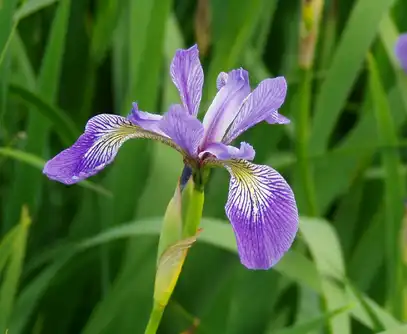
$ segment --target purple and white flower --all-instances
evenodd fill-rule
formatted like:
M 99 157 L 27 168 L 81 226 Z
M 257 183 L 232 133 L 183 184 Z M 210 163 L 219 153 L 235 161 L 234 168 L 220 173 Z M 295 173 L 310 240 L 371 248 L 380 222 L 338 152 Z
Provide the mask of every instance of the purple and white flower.
M 401 34 L 397 40 L 395 48 L 395 52 L 396 56 L 405 72 L 407 73 L 407 33 L 403 33 L 405 34 Z
M 256 156 L 252 146 L 242 141 L 239 148 L 230 145 L 240 134 L 260 122 L 265 121 L 271 124 L 288 124 L 289 120 L 277 112 L 285 100 L 287 88 L 286 80 L 282 77 L 264 80 L 251 92 L 248 74 L 243 68 L 220 73 L 216 82 L 218 91 L 202 122 L 197 117 L 202 94 L 204 74 L 199 58 L 199 52 L 196 45 L 186 50 L 177 50 L 170 68 L 171 77 L 180 94 L 181 104 L 175 104 L 162 116 L 140 111 L 137 104 L 133 104 L 132 110 L 128 117 L 106 114 L 101 114 L 89 119 L 84 132 L 74 144 L 47 162 L 43 172 L 51 179 L 67 184 L 74 184 L 97 173 L 113 161 L 121 145 L 129 138 L 148 138 L 159 141 L 172 147 L 182 154 L 186 165 L 196 172 L 212 167 L 225 167 L 231 176 L 228 197 L 225 210 L 234 230 L 241 263 L 251 269 L 267 269 L 277 263 L 292 244 L 298 229 L 298 213 L 293 191 L 281 175 L 271 167 L 250 162 Z

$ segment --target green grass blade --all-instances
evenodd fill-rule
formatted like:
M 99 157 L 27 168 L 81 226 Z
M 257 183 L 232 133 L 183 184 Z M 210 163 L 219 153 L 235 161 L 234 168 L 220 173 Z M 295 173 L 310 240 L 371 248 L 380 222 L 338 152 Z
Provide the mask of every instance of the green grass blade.
M 0 273 L 2 273 L 4 268 L 5 267 L 13 248 L 13 243 L 15 239 L 15 236 L 18 232 L 18 226 L 16 226 L 16 227 L 9 231 L 0 241 Z
M 4 59 L 7 48 L 11 38 L 10 37 L 15 29 L 15 24 L 13 27 L 12 20 L 12 14 L 17 2 L 16 0 L 12 0 L 2 3 L 0 10 L 0 68 Z
M 407 77 L 405 73 L 401 67 L 398 60 L 395 55 L 395 45 L 398 37 L 400 33 L 392 20 L 390 15 L 387 15 L 382 21 L 380 27 L 380 36 L 388 57 L 391 65 L 395 73 L 396 77 L 397 85 L 399 89 L 399 92 L 403 100 L 405 112 L 407 112 L 407 94 L 405 94 L 407 87 Z
M 125 23 L 121 28 L 124 35 L 120 37 L 124 46 L 124 56 L 126 72 L 122 73 L 123 63 L 117 62 L 119 69 L 114 69 L 121 74 L 121 87 L 125 89 L 125 94 L 119 104 L 120 109 L 118 112 L 127 115 L 131 109 L 131 102 L 137 101 L 141 109 L 151 112 L 157 112 L 158 101 L 163 61 L 165 27 L 172 8 L 172 0 L 144 0 L 140 1 L 129 1 L 123 12 Z M 128 243 L 120 272 L 124 273 L 122 282 L 114 282 L 110 290 L 109 263 L 109 252 L 104 248 L 102 261 L 104 277 L 102 283 L 106 297 L 98 306 L 88 323 L 85 332 L 97 331 L 99 327 L 97 319 L 102 319 L 110 316 L 107 312 L 111 313 L 109 304 L 111 299 L 116 300 L 116 289 L 120 289 L 120 284 L 127 285 L 129 282 L 128 277 L 137 277 L 138 287 L 132 290 L 132 294 L 127 294 L 124 307 L 134 307 L 131 297 L 140 300 L 134 312 L 137 316 L 133 314 L 121 314 L 112 325 L 120 332 L 126 324 L 136 332 L 142 331 L 147 320 L 151 298 L 147 293 L 152 279 L 152 272 L 140 273 L 137 267 L 143 264 L 150 267 L 155 261 L 155 255 L 152 249 L 154 244 L 148 238 L 144 240 L 138 239 Z M 115 166 L 109 174 L 106 181 L 111 187 L 114 197 L 112 203 L 108 205 L 103 205 L 103 226 L 120 224 L 133 218 L 151 171 L 151 142 L 145 141 L 134 141 L 131 146 L 123 147 L 115 162 Z
M 319 212 L 316 199 L 315 184 L 313 178 L 313 174 L 311 162 L 309 158 L 309 139 L 311 98 L 312 84 L 311 77 L 312 73 L 311 69 L 300 69 L 301 79 L 300 87 L 296 95 L 297 111 L 295 116 L 296 154 L 298 165 L 296 169 L 296 175 L 298 179 L 297 183 L 295 183 L 296 195 L 298 199 L 298 205 L 300 212 L 308 216 L 317 216 Z
M 26 89 L 33 90 L 35 89 L 36 81 L 36 77 L 27 54 L 26 49 L 19 33 L 16 32 L 13 39 L 11 47 L 12 49 L 13 56 L 15 60 L 18 67 L 17 67 L 19 71 L 15 73 L 15 77 L 11 77 L 22 86 L 24 85 Z
M 370 0 L 358 0 L 355 4 L 342 35 L 333 57 L 332 62 L 316 100 L 315 110 L 312 133 L 310 139 L 310 148 L 312 153 L 322 153 L 327 149 L 331 133 L 335 126 L 341 111 L 345 105 L 347 98 L 351 91 L 354 83 L 361 68 L 367 52 L 377 34 L 381 20 L 395 2 L 395 0 L 372 1 Z
M 275 334 L 301 334 L 308 333 L 312 331 L 317 330 L 324 326 L 325 323 L 330 321 L 335 317 L 345 312 L 349 312 L 349 307 L 342 307 L 315 318 L 293 326 L 291 327 L 276 331 Z
M 52 104 L 55 102 L 58 91 L 61 67 L 70 10 L 70 0 L 61 0 L 54 19 L 43 60 L 37 84 L 38 93 L 46 100 Z M 36 213 L 38 198 L 38 194 L 45 176 L 32 169 L 24 165 L 19 165 L 14 176 L 14 182 L 8 204 L 4 229 L 8 229 L 17 219 L 19 209 L 24 204 L 28 205 L 29 210 L 34 214 Z M 43 156 L 46 148 L 46 143 L 49 133 L 49 122 L 43 115 L 34 112 L 29 114 L 27 130 L 27 135 L 29 139 L 26 147 L 26 151 L 36 155 Z
M 33 154 L 26 152 L 10 148 L 4 147 L 0 147 L 0 155 L 12 158 L 18 161 L 33 167 L 41 171 L 44 167 L 45 161 L 39 157 Z M 112 193 L 108 190 L 103 187 L 92 182 L 87 180 L 78 183 L 78 185 L 94 191 L 99 194 L 104 196 L 110 198 L 112 197 Z
M 396 150 L 382 150 L 381 155 L 382 163 L 386 171 L 385 186 L 385 228 L 384 232 L 385 236 L 386 267 L 387 275 L 388 302 L 390 303 L 390 308 L 397 318 L 402 318 L 403 297 L 400 292 L 404 284 L 403 277 L 403 266 L 401 248 L 399 240 L 404 212 L 404 207 L 405 181 L 400 172 L 400 158 Z M 389 146 L 396 145 L 398 139 L 387 99 L 381 81 L 376 62 L 373 56 L 369 53 L 368 60 L 368 65 L 370 76 L 370 89 L 374 103 L 374 108 L 376 119 L 378 136 L 382 146 Z
M 7 105 L 7 92 L 8 78 L 10 73 L 8 64 L 9 60 L 7 50 L 11 37 L 10 37 L 15 29 L 15 24 L 13 27 L 12 18 L 12 14 L 17 2 L 16 0 L 9 0 L 1 4 L 0 9 L 0 132 L 2 132 L 5 137 L 8 132 L 4 122 Z
M 113 31 L 116 26 L 119 15 L 119 11 L 120 7 L 118 2 L 114 0 L 107 0 L 99 3 L 99 5 L 94 22 L 90 49 L 91 57 L 95 63 L 99 64 L 104 58 L 112 40 Z
M 19 334 L 24 333 L 24 330 L 41 298 L 58 272 L 72 257 L 76 253 L 71 251 L 63 254 L 58 257 L 58 259 L 44 269 L 34 278 L 30 282 L 22 291 L 19 295 L 17 300 L 11 317 L 9 329 L 9 333 Z
M 263 50 L 265 49 L 267 43 L 267 39 L 270 28 L 273 21 L 275 12 L 278 4 L 278 0 L 263 0 L 262 7 L 261 18 L 257 24 L 256 34 L 252 37 L 253 41 L 253 45 L 257 56 L 261 58 Z
M 321 253 L 320 264 L 318 269 L 312 262 L 297 252 L 290 250 L 274 268 L 277 272 L 298 283 L 306 286 L 319 293 L 324 292 L 321 286 L 320 267 L 329 270 L 329 274 L 339 277 L 336 270 L 340 267 L 340 260 L 330 248 L 324 248 Z M 73 247 L 69 245 L 66 251 L 61 250 L 57 252 L 51 251 L 58 256 L 56 260 L 70 249 L 75 249 L 78 251 L 84 251 L 113 241 L 135 236 L 148 235 L 158 237 L 161 227 L 162 217 L 142 220 L 116 227 L 113 227 L 91 238 L 84 240 Z M 237 249 L 234 235 L 230 225 L 220 220 L 204 218 L 202 222 L 202 226 L 203 230 L 198 239 L 198 243 L 202 242 L 220 248 L 237 255 Z M 343 290 L 338 288 L 331 280 L 326 280 L 326 284 L 331 283 L 330 288 L 332 295 L 336 297 L 335 302 L 343 301 L 340 307 L 347 306 L 354 302 L 355 306 L 350 311 L 353 317 L 369 328 L 375 327 L 369 316 L 356 297 L 348 296 Z M 383 324 L 388 328 L 399 324 L 392 316 L 370 299 L 362 295 L 364 302 L 372 308 Z M 327 223 L 316 219 L 303 219 L 300 225 L 304 226 L 311 221 L 318 225 Z M 327 249 L 329 249 L 328 255 L 334 255 L 334 264 L 331 257 L 329 258 L 325 257 Z M 338 320 L 343 324 L 343 318 L 348 315 L 340 315 Z M 44 259 L 49 257 L 43 254 Z M 153 256 L 153 264 L 156 260 Z
M 5 333 L 8 328 L 9 318 L 14 306 L 14 301 L 16 296 L 22 270 L 24 259 L 29 226 L 31 224 L 31 220 L 29 216 L 26 207 L 23 207 L 20 221 L 18 225 L 15 229 L 14 237 L 10 248 L 9 261 L 7 268 L 6 268 L 0 288 L 0 308 L 3 312 L 0 312 L 0 332 Z
M 127 115 L 131 108 L 131 102 L 138 101 L 140 109 L 155 112 L 158 93 L 159 77 L 162 61 L 164 38 L 164 28 L 171 9 L 171 0 L 161 1 L 145 1 L 129 2 L 130 6 L 126 12 L 130 24 L 127 28 L 129 34 L 127 44 L 129 73 L 127 78 L 127 85 L 126 94 L 120 112 Z M 133 200 L 141 196 L 149 172 L 151 143 L 144 141 L 137 141 L 122 149 L 116 160 L 114 168 L 108 177 L 107 181 L 110 185 L 116 200 L 114 204 L 115 215 L 108 224 L 122 222 L 130 219 L 134 216 L 136 202 Z
M 215 3 L 213 1 L 214 15 L 213 32 L 216 37 L 214 47 L 214 54 L 206 77 L 205 94 L 203 100 L 211 99 L 215 96 L 216 90 L 215 82 L 218 75 L 221 71 L 227 71 L 238 65 L 238 61 L 247 45 L 254 30 L 256 22 L 260 15 L 262 8 L 262 0 L 256 0 L 249 2 L 242 2 L 231 0 Z M 203 105 L 200 110 L 204 110 Z M 232 15 L 225 13 L 234 13 Z
M 407 333 L 407 325 L 402 325 L 402 326 L 392 329 L 380 332 L 376 334 L 403 334 Z
M 23 3 L 15 12 L 13 17 L 15 21 L 19 21 L 39 11 L 40 10 L 45 8 L 61 0 L 30 0 L 23 2 Z
M 64 144 L 68 146 L 72 144 L 78 137 L 81 133 L 71 118 L 63 111 L 53 106 L 35 93 L 20 85 L 11 83 L 9 86 L 9 92 L 22 99 L 28 106 L 32 108 L 31 112 L 40 112 L 52 125 Z
M 322 280 L 322 289 L 327 309 L 330 312 L 345 306 L 349 303 L 343 291 L 340 291 L 340 288 L 333 285 L 326 281 L 326 277 L 333 277 L 341 281 L 345 274 L 345 266 L 340 244 L 335 232 L 331 226 L 326 222 L 319 220 L 303 219 L 300 226 L 301 231 L 314 259 Z M 329 326 L 332 333 L 351 333 L 349 313 L 347 312 L 329 320 Z
M 350 274 L 357 287 L 363 291 L 367 290 L 371 285 L 372 281 L 379 271 L 384 259 L 384 239 L 383 241 L 384 229 L 383 223 L 384 217 L 384 211 L 382 208 L 372 220 L 368 228 L 364 233 L 358 242 L 354 250 L 351 258 L 348 264 Z M 375 247 L 371 246 L 375 243 Z
M 170 148 L 159 143 L 154 143 L 152 147 L 151 176 L 147 182 L 145 190 L 142 195 L 137 213 L 137 218 L 142 218 L 150 216 L 154 216 L 159 212 L 164 212 L 170 198 L 172 197 L 177 180 L 181 173 L 183 166 L 182 158 L 179 154 Z M 167 24 L 165 42 L 165 55 L 164 68 L 168 69 L 177 48 L 185 48 L 182 35 L 175 16 L 171 14 L 168 19 Z M 167 111 L 170 106 L 179 100 L 179 94 L 169 75 L 165 76 L 163 91 L 163 112 Z M 163 166 L 167 166 L 163 174 Z M 160 188 L 160 192 L 156 191 Z

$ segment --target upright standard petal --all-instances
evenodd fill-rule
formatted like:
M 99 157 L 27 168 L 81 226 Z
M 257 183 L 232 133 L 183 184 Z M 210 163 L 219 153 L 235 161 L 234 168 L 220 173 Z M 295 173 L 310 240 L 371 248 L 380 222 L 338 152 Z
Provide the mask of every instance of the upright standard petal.
M 220 90 L 226 83 L 228 78 L 228 74 L 225 72 L 221 72 L 218 76 L 216 82 L 217 89 Z
M 395 53 L 403 69 L 407 72 L 407 33 L 400 35 L 396 43 L 395 49 Z
M 176 52 L 170 67 L 170 72 L 172 79 L 180 94 L 181 100 L 185 109 L 191 115 L 197 116 L 202 95 L 203 82 L 204 78 L 203 70 L 199 58 L 199 51 L 197 45 L 195 45 L 186 50 L 181 49 Z
M 218 77 L 217 82 L 217 87 L 220 88 L 212 103 L 204 117 L 203 122 L 205 133 L 203 144 L 201 145 L 204 149 L 209 144 L 221 141 L 230 125 L 235 118 L 240 106 L 244 100 L 250 93 L 251 89 L 249 83 L 248 72 L 242 69 L 233 70 L 226 75 L 223 71 Z
M 108 164 L 112 162 L 123 142 L 130 138 L 140 136 L 139 128 L 124 117 L 115 115 L 101 114 L 90 119 L 85 127 L 85 131 L 71 147 L 63 151 L 46 163 L 43 172 L 51 179 L 67 184 L 74 184 L 97 173 L 101 170 Z
M 250 269 L 268 269 L 279 261 L 286 251 L 291 247 L 298 229 L 299 218 L 294 195 L 290 187 L 281 175 L 269 166 L 253 164 L 243 160 L 224 161 L 224 165 L 231 175 L 228 199 L 226 206 L 226 213 L 234 229 L 240 259 L 243 265 Z
M 217 159 L 222 160 L 236 159 L 253 160 L 255 156 L 255 151 L 251 145 L 245 142 L 242 142 L 239 148 L 221 143 L 213 143 L 208 145 L 204 151 L 200 152 L 199 157 L 202 158 L 207 153 L 208 153 L 216 157 Z
M 242 133 L 256 124 L 265 120 L 277 120 L 277 115 L 281 116 L 277 112 L 285 100 L 287 89 L 286 80 L 282 77 L 278 77 L 276 78 L 263 80 L 258 86 L 247 98 L 238 112 L 237 115 L 227 133 L 223 139 L 223 142 L 227 144 L 231 142 Z
M 131 112 L 128 116 L 127 118 L 134 124 L 146 130 L 155 132 L 159 133 L 160 132 L 159 128 L 159 124 L 163 116 L 159 115 L 150 113 L 139 110 L 138 105 L 137 103 L 133 103 L 133 107 Z
M 204 129 L 203 131 L 203 126 L 199 120 L 195 117 L 186 113 L 181 105 L 172 105 L 167 113 L 163 117 L 162 121 L 160 123 L 160 127 L 161 131 L 172 139 L 172 141 L 181 147 L 192 157 L 196 156 L 199 145 L 203 137 Z

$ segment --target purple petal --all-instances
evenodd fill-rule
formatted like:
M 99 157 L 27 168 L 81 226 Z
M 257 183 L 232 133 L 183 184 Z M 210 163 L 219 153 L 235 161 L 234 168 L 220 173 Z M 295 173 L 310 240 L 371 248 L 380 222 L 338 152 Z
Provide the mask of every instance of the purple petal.
M 141 137 L 139 128 L 124 117 L 115 115 L 101 114 L 90 119 L 86 125 L 85 131 L 71 147 L 63 151 L 47 162 L 42 172 L 52 179 L 67 184 L 74 184 L 97 173 L 113 161 L 120 147 L 128 138 Z
M 395 53 L 400 63 L 402 68 L 407 72 L 407 33 L 400 35 L 396 43 L 395 49 Z
M 226 83 L 228 78 L 228 74 L 226 72 L 222 72 L 218 75 L 217 79 L 216 84 L 218 90 L 220 90 Z
M 226 214 L 231 222 L 234 230 L 240 259 L 243 265 L 250 269 L 268 269 L 277 263 L 292 244 L 298 229 L 299 218 L 295 199 L 291 188 L 280 174 L 269 166 L 263 165 L 257 165 L 241 160 L 226 163 L 225 166 L 231 174 L 228 199 L 226 206 Z
M 172 79 L 180 94 L 181 100 L 185 109 L 191 115 L 197 116 L 202 94 L 204 76 L 203 71 L 199 58 L 199 51 L 197 45 L 195 45 L 186 50 L 181 49 L 177 50 L 170 67 L 170 72 Z
M 270 124 L 289 124 L 291 121 L 286 117 L 280 114 L 276 111 L 274 113 L 265 119 L 266 122 Z
M 278 77 L 276 78 L 263 80 L 253 92 L 248 97 L 243 104 L 231 126 L 223 140 L 223 142 L 227 144 L 231 142 L 242 133 L 256 124 L 265 120 L 273 119 L 273 115 L 278 115 L 276 111 L 280 108 L 284 101 L 286 96 L 287 88 L 286 80 L 282 77 Z
M 134 124 L 146 130 L 158 133 L 160 133 L 159 126 L 159 122 L 161 121 L 162 117 L 161 115 L 154 114 L 146 112 L 139 110 L 138 105 L 137 103 L 133 103 L 133 107 L 131 113 L 129 114 L 127 118 Z
M 244 100 L 250 93 L 250 87 L 248 75 L 248 72 L 242 69 L 233 70 L 225 76 L 225 72 L 220 74 L 217 81 L 217 85 L 220 89 L 215 97 L 204 118 L 203 123 L 205 131 L 205 138 L 202 146 L 204 147 L 208 144 L 221 141 L 230 125 L 236 116 L 240 106 Z
M 201 159 L 205 153 L 209 153 L 215 156 L 217 159 L 222 160 L 238 159 L 253 160 L 255 156 L 255 151 L 251 145 L 245 142 L 242 142 L 239 148 L 232 146 L 226 145 L 222 143 L 213 143 L 208 145 L 205 150 L 198 155 Z
M 184 108 L 180 105 L 172 105 L 169 110 L 164 116 L 160 124 L 160 129 L 178 145 L 184 149 L 190 156 L 196 156 L 199 145 L 203 137 L 204 129 L 203 131 L 203 126 L 197 118 L 185 112 Z

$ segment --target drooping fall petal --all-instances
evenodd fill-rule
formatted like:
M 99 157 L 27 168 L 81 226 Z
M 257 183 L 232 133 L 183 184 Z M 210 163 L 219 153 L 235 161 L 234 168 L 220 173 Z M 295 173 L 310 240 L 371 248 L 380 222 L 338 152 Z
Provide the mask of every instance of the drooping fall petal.
M 280 174 L 269 166 L 263 165 L 256 165 L 244 160 L 232 160 L 224 162 L 224 165 L 231 175 L 228 198 L 226 206 L 226 213 L 234 229 L 240 259 L 243 265 L 250 269 L 268 269 L 277 263 L 292 244 L 298 229 L 299 218 L 295 199 L 291 188 Z
M 61 152 L 45 164 L 43 171 L 50 179 L 58 181 L 65 184 L 73 184 L 85 179 L 97 173 L 113 161 L 119 149 L 124 142 L 132 138 L 146 138 L 156 140 L 166 144 L 183 154 L 185 154 L 184 150 L 169 138 L 153 132 L 147 131 L 136 125 L 126 118 L 118 115 L 100 114 L 90 119 L 87 123 L 84 132 L 72 146 Z

